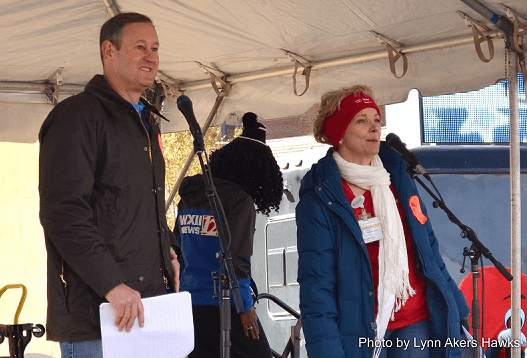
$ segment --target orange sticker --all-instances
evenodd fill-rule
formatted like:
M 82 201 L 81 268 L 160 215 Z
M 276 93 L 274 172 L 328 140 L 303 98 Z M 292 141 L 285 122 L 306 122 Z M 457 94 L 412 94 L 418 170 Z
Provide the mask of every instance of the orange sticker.
M 415 196 L 410 197 L 409 202 L 410 207 L 414 216 L 418 221 L 421 225 L 425 224 L 427 220 L 427 218 L 423 213 L 421 209 L 420 202 L 418 196 L 414 195 Z

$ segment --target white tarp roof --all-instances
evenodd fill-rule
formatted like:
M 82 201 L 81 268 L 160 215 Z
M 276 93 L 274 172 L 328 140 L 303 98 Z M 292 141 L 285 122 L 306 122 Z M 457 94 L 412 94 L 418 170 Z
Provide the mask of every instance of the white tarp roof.
M 29 285 L 27 307 L 22 313 L 21 322 L 45 323 L 45 262 L 43 233 L 38 221 L 38 144 L 22 144 L 36 142 L 40 125 L 53 106 L 43 92 L 43 82 L 57 83 L 56 71 L 61 71 L 60 99 L 81 90 L 94 74 L 101 73 L 98 40 L 100 27 L 116 10 L 141 12 L 153 18 L 160 40 L 160 79 L 167 85 L 183 88 L 194 104 L 195 115 L 203 125 L 217 95 L 208 82 L 210 77 L 196 62 L 221 70 L 233 84 L 230 94 L 222 103 L 215 122 L 220 123 L 231 111 L 239 115 L 252 110 L 266 120 L 303 113 L 328 90 L 359 83 L 372 86 L 380 103 L 385 104 L 403 101 L 411 88 L 417 88 L 425 95 L 459 92 L 481 88 L 505 77 L 505 55 L 503 39 L 494 38 L 495 57 L 485 64 L 477 56 L 470 29 L 456 11 L 461 11 L 490 25 L 483 17 L 458 0 L 120 0 L 0 0 L 0 200 L 0 214 L 3 272 L 0 276 L 0 286 L 20 282 Z M 296 54 L 312 62 L 313 69 L 308 90 L 302 97 L 294 96 L 292 76 L 295 65 L 282 49 Z M 408 71 L 402 79 L 395 78 L 391 73 L 386 49 L 370 31 L 374 31 L 400 43 L 394 46 L 407 54 Z M 487 7 L 503 16 L 501 2 L 523 14 L 527 14 L 527 0 L 481 0 Z M 10 324 L 19 297 L 17 292 L 0 300 L 0 324 Z M 175 105 L 168 102 L 163 113 L 172 120 L 164 131 L 187 130 L 187 124 Z M 58 346 L 41 339 L 32 339 L 28 352 L 48 353 L 58 358 Z M 0 355 L 7 355 L 7 340 L 0 347 Z M 303 77 L 298 75 L 298 91 L 303 92 Z
M 83 87 L 94 74 L 101 73 L 98 40 L 100 27 L 111 15 L 112 11 L 144 13 L 152 18 L 160 39 L 160 79 L 170 86 L 190 89 L 184 92 L 191 98 L 198 121 L 204 123 L 217 95 L 210 85 L 210 76 L 198 63 L 221 71 L 234 83 L 228 97 L 223 102 L 214 122 L 219 123 L 232 111 L 239 116 L 250 109 L 266 120 L 303 113 L 328 90 L 359 83 L 372 86 L 379 102 L 385 104 L 403 101 L 411 88 L 418 88 L 423 95 L 428 95 L 466 91 L 483 87 L 505 77 L 504 39 L 494 39 L 495 57 L 486 64 L 477 57 L 471 30 L 456 11 L 461 11 L 489 26 L 492 24 L 459 0 L 335 0 L 331 1 L 281 0 L 154 0 L 53 0 L 39 1 L 1 0 L 0 103 L 0 141 L 34 142 L 41 122 L 52 107 L 42 91 L 42 85 L 32 85 L 49 80 L 55 84 L 59 68 L 62 82 L 59 100 Z M 311 62 L 313 67 L 308 91 L 300 98 L 293 93 L 293 62 L 281 49 L 294 53 Z M 408 71 L 403 78 L 397 78 L 390 72 L 387 49 L 370 31 L 374 31 L 399 43 L 393 45 L 408 55 Z M 483 4 L 500 15 L 505 14 L 498 1 L 523 14 L 527 14 L 527 2 L 523 0 L 484 0 Z M 173 103 L 168 102 L 164 112 L 171 121 L 164 131 L 187 130 L 187 124 Z M 304 90 L 304 82 L 300 68 L 297 77 L 298 93 Z M 397 75 L 401 74 L 402 68 L 400 59 L 397 65 Z M 430 45 L 438 49 L 422 51 L 423 47 Z M 201 85 L 201 89 L 192 90 L 195 84 Z M 248 75 L 265 75 L 259 79 Z

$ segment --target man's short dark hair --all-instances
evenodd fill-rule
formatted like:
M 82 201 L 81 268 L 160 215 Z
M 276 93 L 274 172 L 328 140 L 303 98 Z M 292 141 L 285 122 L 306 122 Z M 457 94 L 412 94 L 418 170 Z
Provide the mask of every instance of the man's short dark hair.
M 138 13 L 128 12 L 126 13 L 122 13 L 115 16 L 106 21 L 101 28 L 100 35 L 100 41 L 99 45 L 101 53 L 101 61 L 103 58 L 102 49 L 102 45 L 104 41 L 109 41 L 119 50 L 121 46 L 121 42 L 123 34 L 123 30 L 126 25 L 133 23 L 148 23 L 154 26 L 152 20 L 148 17 Z

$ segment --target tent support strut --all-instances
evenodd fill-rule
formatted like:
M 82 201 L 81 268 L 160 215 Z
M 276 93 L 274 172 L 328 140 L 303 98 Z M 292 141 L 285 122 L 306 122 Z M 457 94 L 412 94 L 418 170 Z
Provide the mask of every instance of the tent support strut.
M 518 55 L 515 50 L 507 49 L 509 53 L 508 73 L 509 85 L 510 117 L 510 161 L 511 201 L 511 272 L 514 279 L 511 285 L 511 317 L 512 339 L 520 343 L 521 326 L 520 322 L 521 316 L 521 234 L 521 189 L 520 166 L 519 114 L 518 97 Z M 521 347 L 512 347 L 512 357 L 520 357 L 521 351 Z
M 177 179 L 175 184 L 170 193 L 169 197 L 166 201 L 165 206 L 165 212 L 168 210 L 173 201 L 175 196 L 178 191 L 182 181 L 186 175 L 187 172 L 194 158 L 195 153 L 193 149 L 189 154 L 183 167 Z M 226 96 L 222 95 L 218 95 L 206 121 L 202 129 L 203 135 L 205 136 L 213 120 L 216 115 L 223 100 Z

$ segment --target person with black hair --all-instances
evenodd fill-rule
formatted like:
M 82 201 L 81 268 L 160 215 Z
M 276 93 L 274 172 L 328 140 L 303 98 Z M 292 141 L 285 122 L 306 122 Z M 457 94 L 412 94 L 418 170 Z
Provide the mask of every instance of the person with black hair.
M 253 305 L 253 300 L 250 257 L 252 256 L 256 214 L 258 212 L 267 215 L 273 210 L 278 211 L 282 196 L 283 182 L 280 169 L 270 149 L 265 143 L 265 126 L 258 122 L 256 114 L 249 112 L 243 116 L 244 129 L 241 135 L 225 146 L 211 154 L 209 163 L 215 187 L 224 210 L 231 234 L 231 240 L 229 248 L 236 277 L 239 283 L 243 304 L 243 313 L 238 315 L 233 305 L 231 312 L 231 357 L 245 357 L 250 358 L 271 357 L 270 347 Z M 179 192 L 181 199 L 178 205 L 178 213 L 176 235 L 183 251 L 182 258 L 181 290 L 190 292 L 192 297 L 195 337 L 195 349 L 188 357 L 220 357 L 220 319 L 219 300 L 213 298 L 214 284 L 211 275 L 212 271 L 219 272 L 221 263 L 216 254 L 221 251 L 217 230 L 206 193 L 206 189 L 202 174 L 184 178 Z

